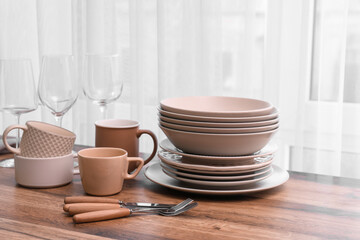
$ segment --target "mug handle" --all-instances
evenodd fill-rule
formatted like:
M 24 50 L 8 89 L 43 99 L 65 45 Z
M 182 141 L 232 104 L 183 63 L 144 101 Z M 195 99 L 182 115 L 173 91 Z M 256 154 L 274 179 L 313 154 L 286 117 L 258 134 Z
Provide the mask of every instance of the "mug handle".
M 136 177 L 142 168 L 144 164 L 144 160 L 142 158 L 138 157 L 127 157 L 128 164 L 129 166 L 129 162 L 138 162 L 136 170 L 131 174 L 130 174 L 126 171 L 125 175 L 125 179 L 132 179 Z
M 14 148 L 9 145 L 7 141 L 7 137 L 11 130 L 18 128 L 24 130 L 24 131 L 28 130 L 27 126 L 25 125 L 11 125 L 5 129 L 2 136 L 5 147 L 10 151 L 14 153 L 19 155 L 21 151 L 20 148 Z
M 153 151 L 149 157 L 145 160 L 144 159 L 144 164 L 147 164 L 155 155 L 157 151 L 158 146 L 158 142 L 156 136 L 152 131 L 144 129 L 139 129 L 137 132 L 137 136 L 139 139 L 142 134 L 146 134 L 150 135 L 151 139 L 152 138 L 154 145 Z

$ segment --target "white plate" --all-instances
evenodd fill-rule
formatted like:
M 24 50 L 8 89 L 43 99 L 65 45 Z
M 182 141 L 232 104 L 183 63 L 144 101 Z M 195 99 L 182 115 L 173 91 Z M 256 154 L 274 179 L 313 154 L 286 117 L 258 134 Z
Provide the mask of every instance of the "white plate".
M 274 109 L 270 114 L 261 116 L 249 117 L 213 117 L 197 116 L 182 114 L 170 112 L 164 110 L 159 108 L 158 106 L 158 110 L 161 115 L 178 119 L 183 120 L 201 121 L 204 122 L 217 122 L 228 123 L 233 122 L 237 123 L 244 122 L 254 122 L 268 120 L 274 119 L 278 117 L 278 113 L 276 109 L 274 107 Z
M 273 164 L 273 174 L 269 177 L 261 181 L 255 183 L 243 185 L 238 187 L 231 187 L 227 189 L 218 189 L 213 187 L 205 186 L 201 186 L 193 184 L 183 183 L 166 175 L 162 170 L 160 163 L 156 163 L 146 168 L 145 173 L 146 177 L 153 182 L 163 186 L 169 188 L 181 191 L 193 193 L 213 195 L 232 195 L 249 193 L 253 193 L 270 189 L 274 188 L 283 184 L 288 180 L 289 176 L 288 172 Z
M 159 112 L 158 116 L 161 120 L 170 123 L 178 124 L 188 126 L 206 127 L 223 128 L 238 128 L 255 127 L 266 126 L 274 124 L 276 124 L 279 122 L 279 118 L 275 118 L 270 120 L 261 121 L 253 122 L 241 122 L 237 123 L 237 122 L 232 123 L 232 122 L 228 123 L 216 122 L 203 122 L 186 120 L 182 120 L 174 118 L 167 117 L 162 115 Z
M 199 174 L 184 171 L 173 168 L 166 164 L 162 162 L 160 163 L 162 167 L 162 168 L 174 174 L 188 178 L 199 179 L 203 180 L 222 181 L 231 181 L 249 178 L 258 176 L 268 172 L 271 170 L 271 166 L 267 166 L 263 169 L 261 170 L 244 173 L 237 174 L 233 175 L 215 175 Z
M 202 133 L 230 134 L 249 133 L 262 132 L 271 130 L 275 129 L 279 127 L 279 123 L 275 124 L 266 126 L 255 127 L 241 128 L 214 128 L 187 126 L 176 124 L 165 122 L 160 119 L 159 120 L 160 125 L 177 130 L 188 131 Z
M 255 159 L 251 163 L 247 162 L 246 164 L 242 165 L 203 165 L 197 164 L 185 163 L 181 160 L 181 156 L 174 154 L 168 152 L 163 150 L 162 150 L 157 153 L 162 162 L 166 163 L 166 164 L 175 168 L 178 167 L 185 169 L 205 171 L 226 172 L 233 172 L 246 170 L 250 170 L 255 171 L 262 167 L 270 165 L 273 160 L 273 156 L 268 156 L 267 158 Z
M 192 115 L 198 116 L 219 117 L 240 117 L 261 116 L 269 114 L 273 110 L 273 106 L 268 102 L 257 99 L 247 98 L 234 97 L 222 96 L 189 96 L 185 97 L 180 97 L 164 99 L 160 103 L 161 108 L 167 111 L 176 113 Z
M 251 155 L 235 156 L 215 156 L 199 155 L 187 153 L 182 152 L 181 150 L 176 148 L 168 139 L 164 139 L 164 140 L 160 142 L 159 147 L 169 152 L 183 156 L 182 161 L 190 163 L 202 164 L 225 165 L 223 164 L 232 165 L 240 164 L 242 163 L 257 158 L 261 158 L 266 157 L 273 154 L 278 150 L 276 144 L 271 143 L 267 145 L 259 151 Z
M 224 187 L 231 187 L 243 185 L 257 182 L 265 179 L 271 175 L 272 171 L 263 174 L 259 176 L 253 178 L 233 181 L 218 181 L 204 180 L 192 179 L 179 176 L 176 175 L 170 172 L 163 168 L 163 172 L 169 176 L 173 178 L 186 183 L 195 184 L 206 186 L 219 187 L 219 188 Z

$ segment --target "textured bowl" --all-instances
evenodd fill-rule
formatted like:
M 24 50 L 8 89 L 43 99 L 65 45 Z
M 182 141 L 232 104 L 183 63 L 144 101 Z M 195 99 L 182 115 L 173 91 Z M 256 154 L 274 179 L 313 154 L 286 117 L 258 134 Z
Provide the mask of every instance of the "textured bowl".
M 244 128 L 210 128 L 204 127 L 188 126 L 170 123 L 159 120 L 160 125 L 173 129 L 178 130 L 194 132 L 203 133 L 227 134 L 251 133 L 262 132 L 266 131 L 273 130 L 279 127 L 279 124 L 275 124 L 267 126 L 254 127 Z
M 217 96 L 193 96 L 187 97 L 170 98 L 162 100 L 160 103 L 161 108 L 167 111 L 182 114 L 192 115 L 196 116 L 219 117 L 249 117 L 266 115 L 272 112 L 273 106 L 268 102 L 256 99 L 246 98 L 233 97 Z
M 194 154 L 218 156 L 235 156 L 252 154 L 263 148 L 271 139 L 278 129 L 274 129 L 274 130 L 256 133 L 232 134 L 216 134 L 200 133 L 176 130 L 159 125 L 159 126 L 171 142 L 178 148 L 185 152 Z
M 73 148 L 76 137 L 74 133 L 66 129 L 53 125 L 43 122 L 33 121 L 29 121 L 24 125 L 11 125 L 7 127 L 4 131 L 3 136 L 3 140 L 5 145 L 8 150 L 16 154 L 24 157 L 39 158 L 46 158 L 62 156 L 66 155 L 71 153 Z M 5 137 L 14 129 L 21 129 L 24 131 L 21 139 L 19 148 L 14 148 L 8 145 Z

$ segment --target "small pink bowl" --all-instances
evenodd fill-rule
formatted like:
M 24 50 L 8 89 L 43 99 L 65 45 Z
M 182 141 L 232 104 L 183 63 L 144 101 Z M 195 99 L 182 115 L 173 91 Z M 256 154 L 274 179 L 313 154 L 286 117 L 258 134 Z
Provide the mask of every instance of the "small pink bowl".
M 268 102 L 256 99 L 235 97 L 219 96 L 191 96 L 185 97 L 171 98 L 165 99 L 160 102 L 161 108 L 167 111 L 180 114 L 184 114 L 196 116 L 219 117 L 248 117 L 261 116 L 269 114 L 273 111 L 273 106 Z
M 233 134 L 219 134 L 199 133 L 186 131 L 176 130 L 159 125 L 159 126 L 171 142 L 179 149 L 187 153 L 199 154 L 199 155 L 222 156 L 236 156 L 253 154 L 263 148 L 271 139 L 277 131 L 278 128 L 273 130 L 255 133 Z

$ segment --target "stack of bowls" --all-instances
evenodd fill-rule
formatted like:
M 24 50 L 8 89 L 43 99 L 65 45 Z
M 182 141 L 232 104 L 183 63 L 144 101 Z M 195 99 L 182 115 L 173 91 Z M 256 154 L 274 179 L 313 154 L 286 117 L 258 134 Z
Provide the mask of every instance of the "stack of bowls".
M 216 156 L 233 156 L 253 154 L 261 149 L 268 143 L 279 127 L 277 110 L 269 103 L 261 100 L 245 98 L 225 97 L 211 97 L 200 96 L 196 97 L 187 97 L 166 99 L 162 101 L 159 111 L 159 123 L 160 127 L 171 142 L 178 148 L 187 153 Z
M 236 187 L 250 184 L 267 179 L 275 173 L 282 175 L 282 181 L 277 181 L 278 185 L 283 183 L 287 177 L 281 168 L 271 166 L 276 148 L 270 141 L 279 128 L 279 117 L 276 108 L 269 103 L 258 99 L 212 96 L 195 96 L 191 97 L 172 98 L 161 101 L 159 109 L 159 126 L 168 138 L 159 143 L 162 150 L 158 153 L 161 163 L 147 172 L 148 178 L 165 186 L 166 179 L 158 179 L 155 168 L 160 169 L 169 177 L 188 184 L 196 184 L 196 189 L 211 194 L 216 187 L 222 193 L 223 188 L 233 187 L 233 192 L 237 193 Z M 255 190 L 264 189 L 259 185 Z M 207 188 L 211 187 L 211 191 Z

